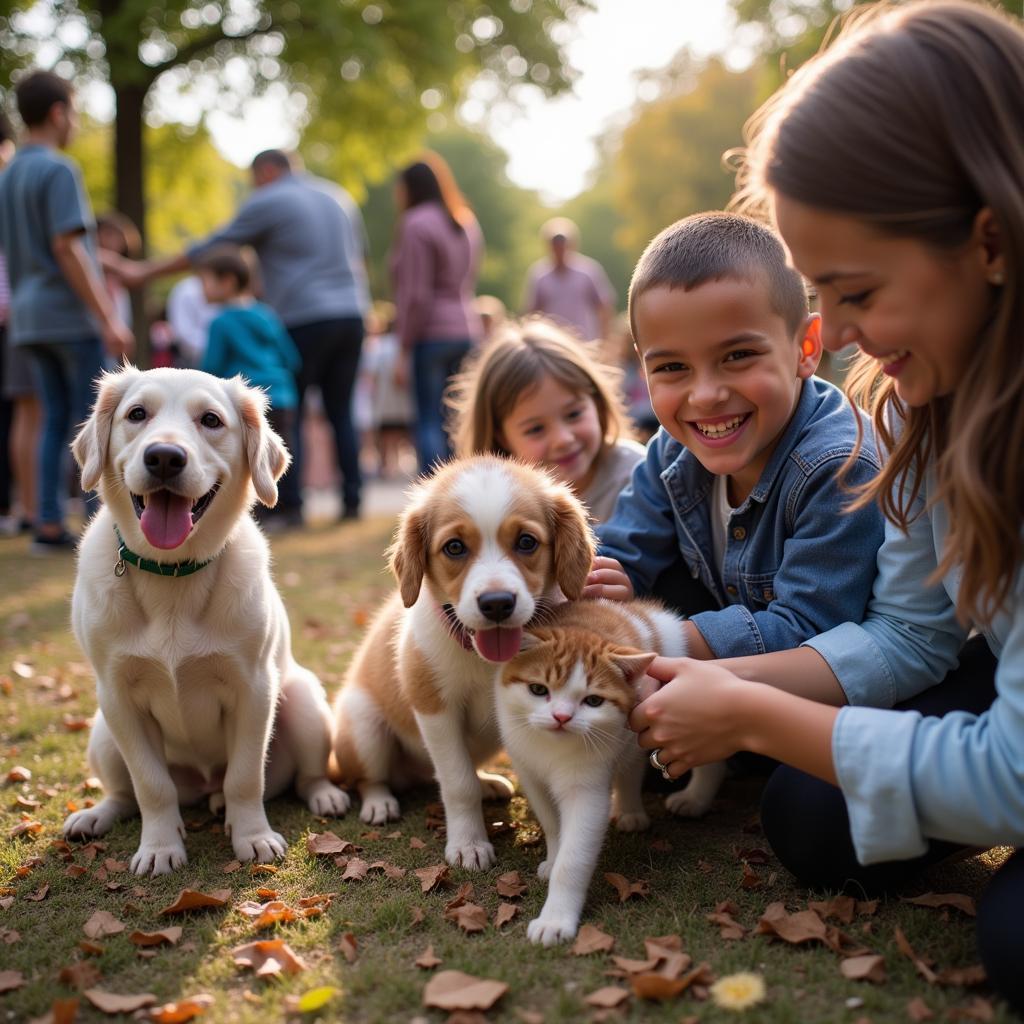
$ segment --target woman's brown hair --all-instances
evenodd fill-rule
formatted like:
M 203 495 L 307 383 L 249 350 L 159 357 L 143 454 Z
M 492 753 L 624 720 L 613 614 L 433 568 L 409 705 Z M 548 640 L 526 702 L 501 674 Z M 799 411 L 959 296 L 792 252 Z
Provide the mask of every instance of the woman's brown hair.
M 406 209 L 428 202 L 438 203 L 445 211 L 456 230 L 464 230 L 473 220 L 472 210 L 461 192 L 447 163 L 438 153 L 427 150 L 421 154 L 420 159 L 404 168 L 399 175 L 406 191 Z
M 501 426 L 523 394 L 538 386 L 545 377 L 551 377 L 572 393 L 588 395 L 594 401 L 605 447 L 614 444 L 618 438 L 632 436 L 619 385 L 621 373 L 599 360 L 583 342 L 548 320 L 534 315 L 516 323 L 505 324 L 498 335 L 481 350 L 453 380 L 446 393 L 445 404 L 448 411 L 448 432 L 456 453 L 460 457 L 483 453 L 510 454 L 500 441 Z
M 905 405 L 875 359 L 860 354 L 847 379 L 847 394 L 871 411 L 879 443 L 887 455 L 878 477 L 861 492 L 855 505 L 878 499 L 886 518 L 906 531 L 926 474 L 935 463 L 931 503 L 947 505 L 950 529 L 934 581 L 955 568 L 962 572 L 957 604 L 960 617 L 986 624 L 1007 600 L 1024 555 L 1024 289 L 1020 280 L 1024 245 L 1024 29 L 1004 13 L 966 0 L 920 0 L 904 5 L 883 4 L 855 11 L 832 46 L 802 67 L 751 119 L 734 204 L 747 211 L 765 210 L 773 191 L 810 206 L 851 216 L 890 236 L 915 238 L 938 252 L 953 254 L 969 242 L 980 211 L 991 210 L 1005 267 L 1005 284 L 992 288 L 990 316 L 977 337 L 976 354 L 955 390 L 914 409 Z

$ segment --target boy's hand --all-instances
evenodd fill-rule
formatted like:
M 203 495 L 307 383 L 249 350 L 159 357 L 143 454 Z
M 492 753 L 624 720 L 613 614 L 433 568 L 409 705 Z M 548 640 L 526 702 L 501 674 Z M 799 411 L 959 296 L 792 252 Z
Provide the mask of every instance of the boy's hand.
M 635 595 L 631 581 L 617 560 L 603 556 L 596 556 L 582 594 L 583 598 L 602 598 L 622 602 L 633 600 Z

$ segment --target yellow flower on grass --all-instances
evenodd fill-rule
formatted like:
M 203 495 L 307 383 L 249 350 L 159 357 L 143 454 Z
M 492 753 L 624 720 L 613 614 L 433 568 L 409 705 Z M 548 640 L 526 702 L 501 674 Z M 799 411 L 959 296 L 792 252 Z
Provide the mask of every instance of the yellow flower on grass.
M 710 993 L 715 1004 L 723 1008 L 738 1011 L 744 1010 L 763 1001 L 766 995 L 765 983 L 761 975 L 750 973 L 739 973 L 722 977 L 710 987 Z

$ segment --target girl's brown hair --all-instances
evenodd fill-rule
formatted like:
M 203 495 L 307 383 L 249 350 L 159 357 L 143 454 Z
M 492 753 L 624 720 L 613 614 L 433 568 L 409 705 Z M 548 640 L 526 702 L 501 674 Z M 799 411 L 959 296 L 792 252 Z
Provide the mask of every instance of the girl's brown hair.
M 888 520 L 907 530 L 926 474 L 934 462 L 935 482 L 931 501 L 949 508 L 949 531 L 934 582 L 955 567 L 962 572 L 957 607 L 961 618 L 987 623 L 1007 600 L 1024 553 L 1021 536 L 1024 508 L 1024 297 L 1020 279 L 1024 241 L 1024 31 L 1018 22 L 998 11 L 966 0 L 920 0 L 904 5 L 881 4 L 855 13 L 832 46 L 802 67 L 748 122 L 746 150 L 734 204 L 745 210 L 766 209 L 772 190 L 808 205 L 852 216 L 891 236 L 916 238 L 942 255 L 955 253 L 970 241 L 980 211 L 990 209 L 998 231 L 998 246 L 1005 263 L 1005 286 L 993 287 L 990 316 L 977 337 L 977 353 L 954 392 L 915 408 L 905 406 L 875 360 L 860 354 L 847 379 L 847 394 L 871 411 L 880 445 L 888 454 L 879 476 L 860 493 L 857 504 L 878 500 Z
M 539 385 L 546 376 L 552 378 L 572 393 L 589 395 L 595 403 L 605 448 L 614 444 L 618 438 L 632 436 L 619 385 L 622 372 L 599 361 L 584 343 L 545 318 L 536 316 L 504 325 L 498 335 L 482 349 L 454 379 L 446 392 L 445 403 L 448 413 L 448 431 L 456 453 L 459 457 L 483 453 L 510 454 L 500 442 L 501 425 L 524 394 Z

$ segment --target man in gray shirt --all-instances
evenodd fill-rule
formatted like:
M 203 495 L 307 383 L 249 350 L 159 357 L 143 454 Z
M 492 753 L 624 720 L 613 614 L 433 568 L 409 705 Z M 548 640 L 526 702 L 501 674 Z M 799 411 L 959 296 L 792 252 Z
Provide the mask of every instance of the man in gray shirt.
M 277 149 L 258 153 L 251 165 L 254 188 L 231 222 L 179 256 L 126 268 L 124 275 L 129 284 L 140 284 L 156 276 L 186 270 L 207 251 L 221 243 L 252 246 L 259 257 L 264 299 L 284 322 L 304 361 L 297 381 L 301 405 L 306 389 L 314 384 L 321 388 L 325 410 L 334 432 L 342 481 L 342 503 L 345 519 L 358 517 L 361 492 L 358 437 L 352 420 L 352 395 L 363 337 L 363 318 L 370 304 L 365 269 L 366 239 L 360 212 L 349 195 L 335 184 L 294 170 L 288 155 Z M 301 428 L 297 433 L 293 465 L 281 482 L 279 523 L 301 524 Z
M 21 147 L 0 178 L 0 246 L 6 254 L 10 281 L 9 344 L 25 348 L 30 354 L 44 410 L 44 426 L 39 448 L 38 511 L 32 550 L 36 552 L 74 548 L 74 540 L 65 529 L 62 499 L 65 477 L 62 471 L 71 427 L 86 418 L 93 382 L 102 369 L 103 355 L 114 360 L 131 353 L 135 341 L 129 328 L 120 321 L 103 284 L 95 246 L 95 222 L 77 164 L 62 154 L 78 126 L 71 84 L 53 73 L 38 71 L 21 78 L 15 88 L 19 113 L 27 131 Z

